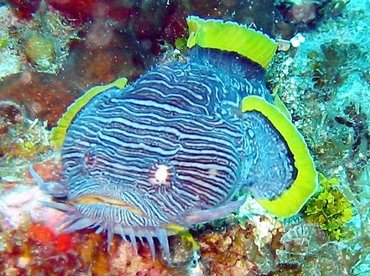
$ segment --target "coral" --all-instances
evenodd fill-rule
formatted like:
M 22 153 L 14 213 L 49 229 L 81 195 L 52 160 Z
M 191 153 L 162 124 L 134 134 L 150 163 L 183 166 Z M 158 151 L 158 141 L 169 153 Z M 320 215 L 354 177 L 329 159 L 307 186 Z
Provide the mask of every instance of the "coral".
M 318 226 L 301 222 L 301 223 L 292 225 L 286 228 L 286 232 L 282 236 L 280 240 L 281 246 L 280 248 L 276 250 L 277 262 L 278 262 L 277 267 L 280 269 L 284 269 L 287 264 L 289 267 L 298 269 L 302 275 L 332 275 L 330 274 L 339 275 L 348 270 L 341 246 L 338 243 L 328 242 L 325 234 Z
M 318 195 L 310 200 L 305 207 L 304 212 L 306 221 L 310 223 L 317 224 L 323 230 L 328 233 L 329 237 L 335 240 L 347 239 L 353 236 L 350 229 L 345 226 L 345 224 L 350 221 L 353 216 L 353 210 L 350 202 L 339 190 L 336 185 L 340 182 L 337 178 L 326 179 L 321 173 L 320 178 L 321 190 Z
M 353 275 L 367 275 L 369 271 L 370 249 L 370 230 L 368 226 L 370 222 L 370 188 L 369 184 L 370 174 L 370 164 L 368 164 L 359 178 L 355 183 L 358 185 L 359 191 L 355 193 L 348 188 L 343 190 L 347 198 L 349 198 L 355 207 L 356 211 L 356 215 L 352 220 L 350 225 L 354 231 L 355 235 L 351 240 L 345 241 L 343 243 L 343 253 L 347 263 L 346 265 Z
M 269 216 L 262 216 L 249 214 L 250 217 L 229 217 L 224 220 L 214 222 L 197 229 L 194 234 L 200 247 L 200 262 L 203 272 L 207 275 L 254 275 L 257 273 L 267 274 L 275 270 L 276 266 L 274 259 L 277 250 L 281 245 L 279 241 L 284 230 L 282 224 L 275 219 Z
M 53 8 L 58 11 L 66 17 L 75 22 L 75 24 L 82 24 L 82 23 L 92 19 L 102 13 L 105 14 L 106 9 L 104 4 L 97 0 L 88 1 L 80 0 L 75 1 L 69 0 L 66 1 L 48 0 L 48 4 Z
M 281 246 L 276 252 L 278 259 L 279 263 L 288 264 L 302 264 L 307 256 L 314 256 L 320 249 L 322 245 L 326 241 L 324 233 L 317 227 L 319 226 L 301 223 L 287 227 L 286 232 L 282 236 L 280 240 Z
M 0 134 L 5 134 L 9 132 L 9 128 L 13 125 L 21 123 L 24 119 L 25 113 L 24 109 L 21 106 L 14 102 L 7 100 L 4 100 L 0 101 Z M 0 154 L 2 156 L 5 154 Z
M 65 214 L 55 209 L 49 208 L 43 205 L 42 202 L 51 202 L 51 197 L 40 190 L 38 186 L 27 185 L 23 183 L 23 185 L 19 185 L 8 191 L 4 191 L 0 196 L 0 214 L 2 218 L 2 229 L 11 229 L 18 228 L 31 221 L 37 223 L 41 223 L 51 228 L 55 229 L 58 224 L 65 216 Z M 50 173 L 47 179 L 51 179 Z M 45 167 L 53 168 L 51 165 Z M 4 187 L 5 183 L 3 183 Z
M 15 48 L 13 44 L 14 44 L 13 40 L 10 37 L 11 29 L 15 28 L 19 26 L 19 22 L 17 22 L 17 19 L 9 7 L 5 6 L 0 6 L 0 81 L 4 77 L 10 74 L 16 73 L 22 70 L 24 66 L 22 62 L 21 57 Z
M 77 34 L 80 30 L 79 28 L 73 28 L 64 22 L 65 20 L 62 16 L 44 9 L 40 9 L 34 16 L 32 21 L 14 30 L 13 35 L 23 47 L 19 49 L 19 52 L 24 54 L 31 67 L 39 72 L 56 73 L 63 68 L 65 62 L 69 54 L 69 48 L 72 42 L 80 40 Z
M 18 183 L 23 183 L 25 179 L 24 176 L 24 171 L 28 169 L 30 160 L 34 159 L 36 155 L 43 155 L 43 159 L 51 155 L 51 146 L 49 142 L 49 132 L 46 128 L 46 123 L 38 120 L 39 119 L 30 120 L 24 107 L 10 100 L 0 100 L 0 178 L 4 183 L 0 187 L 0 194 L 2 189 L 11 189 Z M 15 191 L 14 194 L 16 196 L 19 191 Z M 0 203 L 1 205 L 5 203 L 5 201 Z M 27 191 L 21 191 L 24 192 L 27 194 Z
M 292 4 L 291 10 L 289 10 L 288 15 L 289 21 L 293 23 L 308 23 L 312 21 L 316 18 L 317 14 L 317 6 L 315 2 L 316 1 L 307 0 L 305 1 L 294 1 Z
M 65 111 L 67 107 L 71 104 L 76 96 L 77 88 L 72 87 L 72 84 L 49 74 L 24 72 L 8 76 L 0 85 L 0 99 L 10 99 L 20 105 L 25 107 L 28 114 L 27 118 L 37 118 L 42 122 L 47 121 L 49 126 L 53 126 Z
M 82 246 L 89 247 L 89 235 L 77 233 L 65 235 L 67 234 L 56 235 L 50 228 L 40 225 L 32 224 L 23 228 L 9 231 L 0 231 L 5 247 L 0 253 L 0 270 L 8 274 L 12 272 L 20 275 L 29 273 L 34 274 L 44 273 L 45 274 L 59 275 L 74 274 L 78 272 L 88 271 L 90 269 L 94 269 L 101 264 L 95 261 L 93 265 L 83 263 L 82 260 L 81 250 Z M 101 254 L 102 258 L 107 254 Z
M 77 83 L 79 87 L 89 87 L 103 83 L 108 83 L 113 81 L 120 76 L 124 76 L 131 79 L 139 75 L 142 71 L 144 67 L 140 59 L 135 58 L 135 45 L 131 44 L 129 36 L 123 36 L 117 37 L 116 34 L 112 34 L 111 41 L 107 45 L 101 46 L 97 45 L 93 47 L 94 41 L 90 36 L 84 44 L 77 47 L 71 57 L 75 64 L 73 68 L 69 68 L 61 77 L 65 77 L 73 80 Z M 107 32 L 105 28 L 103 32 Z
M 0 78 L 4 77 L 9 74 L 17 72 L 26 68 L 41 72 L 56 73 L 61 69 L 69 53 L 69 47 L 73 41 L 79 40 L 77 33 L 81 30 L 78 28 L 73 28 L 64 22 L 64 18 L 57 14 L 49 11 L 45 9 L 41 9 L 33 15 L 32 20 L 26 22 L 22 22 L 18 20 L 7 6 L 0 6 L 0 39 L 2 42 L 2 46 L 0 50 L 0 55 L 4 60 L 0 64 L 5 67 L 0 69 Z
M 363 250 L 360 251 L 362 251 L 360 255 L 359 253 L 359 259 L 357 263 L 353 265 L 352 270 L 353 271 L 351 271 L 353 275 L 368 275 L 370 272 L 370 243 L 368 240 L 367 244 L 363 244 L 360 246 L 365 246 Z
M 320 12 L 322 14 L 329 16 L 335 16 L 341 13 L 346 6 L 350 1 L 351 0 L 326 0 L 328 1 L 324 1 L 324 5 L 321 7 Z
M 62 253 L 66 252 L 72 249 L 74 241 L 72 239 L 72 234 L 68 233 L 64 233 L 58 234 L 52 228 L 40 224 L 36 224 L 32 223 L 28 228 L 28 233 L 31 238 L 32 239 L 43 245 L 50 246 L 55 246 L 56 251 Z
M 0 145 L 0 163 L 6 162 L 19 157 L 28 159 L 32 157 L 37 153 L 43 153 L 50 149 L 51 149 L 48 138 L 49 133 L 46 129 L 46 125 L 38 120 L 31 121 L 27 117 L 23 108 L 17 104 L 11 101 L 4 101 L 0 101 L 0 137 L 2 141 Z
M 140 256 L 136 254 L 129 243 L 120 242 L 115 253 L 113 255 L 111 260 L 109 261 L 110 265 L 110 272 L 114 275 L 137 275 L 141 273 L 140 275 L 173 275 L 170 269 L 166 268 L 166 266 L 158 260 L 153 261 L 151 260 L 148 247 L 143 247 Z
M 297 25 L 301 30 L 307 27 L 312 27 L 316 25 L 320 20 L 337 15 L 343 11 L 343 10 L 349 2 L 349 0 L 276 0 L 275 4 L 284 17 L 287 22 Z
M 264 246 L 268 245 L 266 244 L 271 244 L 276 235 L 280 232 L 282 232 L 283 227 L 282 223 L 270 216 L 255 216 L 250 222 L 254 225 L 253 232 L 254 242 L 256 246 L 257 244 L 258 249 L 262 252 Z
M 318 244 L 323 250 L 313 250 L 313 254 L 303 251 L 301 255 L 293 254 L 283 246 L 278 253 L 283 264 L 291 262 L 307 274 L 332 273 L 350 273 L 356 264 L 364 270 L 368 253 L 365 249 L 369 247 L 368 231 L 369 217 L 368 184 L 366 170 L 369 157 L 369 108 L 370 104 L 368 95 L 369 87 L 368 76 L 369 50 L 369 36 L 365 34 L 369 17 L 367 4 L 363 1 L 352 0 L 341 11 L 341 17 L 316 21 L 317 29 L 301 34 L 306 40 L 296 48 L 290 48 L 277 54 L 273 67 L 268 72 L 270 82 L 292 113 L 292 120 L 302 132 L 306 139 L 308 146 L 313 153 L 317 169 L 329 175 L 335 175 L 340 184 L 336 185 L 329 185 L 330 190 L 308 203 L 312 212 L 328 207 L 337 208 L 340 221 L 325 225 L 325 229 L 331 229 L 333 241 L 328 242 L 322 236 L 325 231 L 318 229 L 321 237 Z M 343 207 L 335 205 L 333 198 L 339 198 L 348 208 L 345 214 Z M 326 203 L 325 196 L 332 200 L 331 204 Z M 318 212 L 312 218 L 319 219 Z M 352 219 L 343 225 L 351 215 Z M 302 221 L 302 227 L 308 227 Z M 334 238 L 342 238 L 339 242 Z M 287 225 L 286 233 L 290 232 Z M 297 244 L 302 239 L 298 237 Z M 314 259 L 320 261 L 315 264 Z M 333 260 L 340 260 L 334 264 Z M 297 250 L 295 245 L 292 250 Z M 314 202 L 321 204 L 316 206 Z
M 201 249 L 201 257 L 200 261 L 202 262 L 206 269 L 205 273 L 209 275 L 225 275 L 224 273 L 231 275 L 239 275 L 241 273 L 249 271 L 250 275 L 259 271 L 259 269 L 253 260 L 259 253 L 257 246 L 253 243 L 253 227 L 250 225 L 243 228 L 235 224 L 234 227 L 230 227 L 223 231 L 214 231 L 210 233 L 205 232 L 201 234 L 200 233 L 199 242 Z
M 344 265 L 344 261 L 341 250 L 338 244 L 325 243 L 327 244 L 322 245 L 319 252 L 312 256 L 307 257 L 302 264 L 302 275 L 339 275 L 344 274 L 344 275 L 348 274 L 348 271 Z

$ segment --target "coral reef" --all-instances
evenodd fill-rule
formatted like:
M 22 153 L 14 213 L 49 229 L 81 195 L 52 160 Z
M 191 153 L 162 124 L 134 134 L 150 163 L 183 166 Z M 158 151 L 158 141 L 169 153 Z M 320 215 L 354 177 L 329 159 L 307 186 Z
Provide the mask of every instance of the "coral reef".
M 40 10 L 34 17 L 32 23 L 16 30 L 13 35 L 18 37 L 19 41 L 24 42 L 24 53 L 29 65 L 30 65 L 39 72 L 56 73 L 61 69 L 69 54 L 69 48 L 72 43 L 79 40 L 78 33 L 81 29 L 77 28 L 73 28 L 64 22 L 64 18 L 56 13 L 51 12 L 47 10 Z
M 328 275 L 331 273 L 338 275 L 345 272 L 346 269 L 343 263 L 342 253 L 338 244 L 330 243 L 327 242 L 325 235 L 317 226 L 308 224 L 295 224 L 287 228 L 285 233 L 281 237 L 280 241 L 282 245 L 276 252 L 278 264 L 287 264 L 299 266 L 301 274 L 306 275 L 312 274 L 315 275 Z M 334 263 L 333 260 L 337 260 Z
M 37 120 L 32 121 L 28 119 L 23 108 L 17 104 L 11 101 L 4 101 L 0 101 L 0 135 L 2 142 L 0 148 L 0 157 L 9 162 L 16 157 L 29 158 L 33 158 L 36 153 L 43 153 L 50 149 L 48 137 L 49 132 L 45 128 L 46 126 Z
M 24 178 L 24 172 L 29 165 L 30 160 L 34 160 L 36 154 L 40 159 L 42 155 L 45 157 L 51 154 L 51 146 L 49 142 L 49 132 L 46 128 L 46 123 L 42 122 L 37 119 L 31 120 L 26 112 L 24 107 L 10 100 L 0 100 L 0 181 L 0 195 L 2 189 L 8 186 L 1 181 L 12 182 L 22 181 Z
M 13 6 L 14 7 L 14 11 L 18 18 L 22 19 L 26 19 L 28 20 L 32 19 L 32 15 L 38 10 L 41 0 L 30 1 L 26 0 L 9 0 L 9 4 Z
M 369 17 L 369 1 L 325 0 L 225 1 L 110 1 L 101 9 L 101 1 L 29 1 L 11 0 L 9 5 L 0 4 L 0 218 L 0 271 L 6 275 L 79 275 L 83 274 L 110 275 L 320 275 L 368 275 L 370 266 L 370 164 L 370 124 Z M 63 213 L 45 207 L 40 201 L 51 201 L 50 197 L 38 188 L 27 172 L 30 162 L 46 182 L 60 179 L 58 154 L 49 145 L 49 131 L 73 100 L 83 93 L 87 87 L 109 82 L 122 76 L 134 79 L 158 60 L 180 59 L 186 36 L 185 17 L 189 14 L 230 19 L 252 25 L 278 38 L 279 51 L 267 76 L 270 88 L 280 96 L 292 114 L 292 120 L 303 134 L 314 157 L 318 170 L 331 178 L 321 180 L 321 188 L 300 214 L 288 220 L 279 221 L 269 215 L 250 197 L 238 213 L 216 222 L 197 226 L 188 233 L 170 237 L 171 255 L 169 260 L 159 249 L 153 260 L 148 245 L 140 243 L 138 254 L 118 236 L 114 237 L 110 253 L 106 249 L 106 237 L 89 231 L 80 231 L 73 233 L 58 233 L 57 226 L 63 219 Z
M 310 148 L 314 155 L 318 170 L 337 179 L 340 184 L 332 186 L 326 183 L 328 188 L 324 189 L 307 206 L 311 222 L 330 223 L 323 227 L 333 239 L 348 238 L 339 242 L 321 241 L 322 247 L 327 250 L 314 253 L 315 258 L 328 263 L 323 268 L 327 267 L 334 271 L 360 274 L 367 270 L 366 265 L 369 254 L 368 250 L 369 236 L 366 226 L 369 222 L 369 195 L 367 170 L 367 164 L 370 157 L 369 128 L 369 111 L 370 104 L 368 95 L 370 90 L 368 78 L 369 48 L 369 37 L 366 33 L 369 15 L 369 1 L 351 1 L 344 8 L 340 17 L 326 19 L 318 24 L 316 30 L 302 34 L 306 40 L 297 47 L 292 47 L 278 54 L 270 71 L 268 79 L 292 113 L 293 120 L 303 133 Z M 309 257 L 299 261 L 302 272 L 318 274 L 314 263 L 310 264 Z M 332 217 L 328 219 L 319 218 L 322 211 L 331 213 Z M 330 266 L 332 259 L 339 260 L 336 269 Z M 326 207 L 335 208 L 330 211 Z
M 71 84 L 57 78 L 53 75 L 42 73 L 32 72 L 23 72 L 8 76 L 0 85 L 0 100 L 11 100 L 24 108 L 29 117 L 42 121 L 47 121 L 48 126 L 53 126 L 64 112 L 68 106 L 72 103 L 79 91 Z
M 253 234 L 252 227 L 244 227 L 244 229 L 239 226 L 231 227 L 222 231 L 216 231 L 214 230 L 210 233 L 205 232 L 200 234 L 199 242 L 201 249 L 201 261 L 205 266 L 205 275 L 222 275 L 222 273 L 226 273 L 229 275 L 239 275 L 248 270 L 252 275 L 260 270 L 259 269 L 255 262 L 255 255 L 259 255 L 258 249 L 253 240 Z
M 22 70 L 28 69 L 40 72 L 55 73 L 59 71 L 69 54 L 69 47 L 73 40 L 79 40 L 77 35 L 79 28 L 73 28 L 63 22 L 64 18 L 57 14 L 41 8 L 33 17 L 33 21 L 23 22 L 19 21 L 6 6 L 1 6 L 0 18 L 3 23 L 0 28 L 0 37 L 6 42 L 3 46 L 3 51 L 13 51 L 13 55 L 7 54 L 7 58 L 12 57 L 17 59 Z M 11 68 L 11 64 L 5 67 Z M 12 66 L 17 67 L 14 63 Z
M 31 224 L 16 231 L 8 231 L 0 230 L 0 270 L 8 275 L 36 274 L 41 273 L 49 275 L 74 275 L 78 274 L 107 275 L 108 272 L 112 275 L 171 275 L 168 269 L 159 261 L 153 262 L 148 253 L 149 249 L 143 248 L 138 256 L 129 245 L 119 239 L 114 239 L 114 245 L 109 253 L 104 249 L 106 248 L 105 241 L 106 237 L 89 232 L 83 232 L 68 234 L 64 233 L 60 234 L 54 232 L 51 228 L 38 224 Z

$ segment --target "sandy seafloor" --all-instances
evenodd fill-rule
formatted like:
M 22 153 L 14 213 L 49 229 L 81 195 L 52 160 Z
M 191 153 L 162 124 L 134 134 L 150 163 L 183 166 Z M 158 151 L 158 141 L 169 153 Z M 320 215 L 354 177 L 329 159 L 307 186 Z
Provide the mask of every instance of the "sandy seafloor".
M 66 234 L 58 231 L 58 225 L 65 215 L 58 211 L 46 207 L 40 202 L 53 200 L 37 187 L 27 170 L 31 164 L 45 181 L 57 181 L 60 176 L 60 153 L 51 146 L 49 139 L 50 130 L 65 109 L 86 87 L 110 81 L 123 75 L 133 79 L 161 58 L 144 61 L 151 55 L 147 47 L 138 52 L 129 42 L 123 49 L 129 49 L 118 57 L 111 53 L 122 49 L 97 50 L 108 46 L 104 39 L 95 39 L 102 25 L 94 25 L 98 31 L 86 33 L 91 35 L 76 39 L 84 27 L 68 26 L 49 22 L 49 28 L 37 22 L 21 24 L 5 3 L 0 8 L 0 268 L 0 275 L 370 275 L 369 201 L 370 197 L 370 31 L 370 0 L 334 1 L 306 1 L 318 5 L 327 2 L 345 6 L 337 12 L 327 14 L 310 27 L 300 24 L 289 38 L 280 39 L 281 47 L 267 73 L 266 80 L 269 88 L 278 94 L 292 115 L 292 121 L 302 133 L 312 154 L 318 172 L 322 174 L 319 190 L 301 211 L 291 219 L 279 220 L 267 213 L 250 196 L 239 211 L 222 220 L 195 227 L 189 231 L 197 246 L 191 243 L 188 233 L 170 239 L 171 259 L 167 260 L 159 248 L 154 261 L 144 241 L 136 254 L 127 242 L 115 236 L 111 252 L 106 251 L 105 236 L 89 230 Z M 93 65 L 81 62 L 82 74 L 68 82 L 70 75 L 64 74 L 80 53 L 85 55 L 83 60 L 93 61 L 93 57 L 82 50 L 70 47 L 71 41 L 77 43 L 80 39 L 90 41 L 101 61 Z M 44 48 L 32 48 L 32 40 L 39 32 L 50 40 L 38 40 Z M 166 59 L 177 58 L 178 53 L 170 47 L 159 55 Z M 102 62 L 113 58 L 118 60 L 115 68 Z M 51 41 L 60 47 L 48 56 Z M 127 40 L 115 38 L 108 43 L 117 44 Z M 139 55 L 139 60 L 127 62 L 127 57 Z M 141 32 L 137 37 L 148 44 Z M 291 3 L 300 3 L 305 1 L 285 1 Z M 186 12 L 175 16 L 186 16 Z

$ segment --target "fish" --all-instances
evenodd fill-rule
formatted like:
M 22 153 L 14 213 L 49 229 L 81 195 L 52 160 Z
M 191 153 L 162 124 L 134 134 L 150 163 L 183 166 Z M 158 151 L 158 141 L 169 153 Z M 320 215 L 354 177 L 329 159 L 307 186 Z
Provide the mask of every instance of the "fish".
M 156 238 L 166 256 L 170 256 L 168 237 L 198 224 L 222 218 L 235 211 L 245 202 L 245 194 L 250 194 L 269 212 L 279 218 L 289 217 L 297 213 L 317 189 L 317 173 L 313 161 L 303 137 L 291 121 L 289 113 L 279 98 L 271 94 L 264 81 L 265 73 L 277 49 L 277 42 L 263 33 L 236 22 L 188 16 L 186 20 L 189 30 L 186 53 L 180 58 L 164 61 L 154 66 L 132 83 L 125 78 L 121 78 L 107 85 L 96 86 L 87 91 L 69 107 L 50 134 L 55 147 L 61 151 L 62 175 L 59 182 L 44 182 L 31 166 L 30 172 L 40 187 L 54 198 L 53 202 L 46 202 L 47 206 L 66 212 L 67 218 L 60 224 L 64 231 L 69 232 L 89 228 L 95 229 L 97 233 L 106 232 L 108 247 L 115 233 L 131 244 L 137 252 L 137 240 L 146 240 L 154 257 Z

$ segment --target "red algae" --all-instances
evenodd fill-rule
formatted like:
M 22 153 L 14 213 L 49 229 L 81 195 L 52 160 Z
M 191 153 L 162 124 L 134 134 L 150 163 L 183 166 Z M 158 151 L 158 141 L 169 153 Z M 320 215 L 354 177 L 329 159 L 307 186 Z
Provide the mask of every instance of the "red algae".
M 0 84 L 0 99 L 10 99 L 26 107 L 27 110 L 33 118 L 37 118 L 48 121 L 49 125 L 53 126 L 76 97 L 76 89 L 72 88 L 70 84 L 49 74 L 30 72 L 24 72 L 9 76 Z
M 71 233 L 56 233 L 54 229 L 42 224 L 36 223 L 31 223 L 28 228 L 28 232 L 30 239 L 39 243 L 42 245 L 51 246 L 54 248 L 56 253 L 66 253 L 74 248 L 74 243 L 73 239 L 74 235 Z
M 55 234 L 52 229 L 39 224 L 30 224 L 30 226 L 8 232 L 8 234 L 0 232 L 7 245 L 7 250 L 0 252 L 0 259 L 5 261 L 0 263 L 0 271 L 15 271 L 22 275 L 29 274 L 42 273 L 48 275 L 74 275 L 77 273 L 89 273 L 90 269 L 97 275 L 106 275 L 109 271 L 109 255 L 104 249 L 104 240 L 97 235 L 90 232 L 83 232 L 67 234 Z M 86 248 L 85 252 L 89 251 L 93 252 L 88 260 L 83 261 L 84 253 L 82 248 Z M 94 241 L 89 243 L 89 240 Z
M 34 13 L 38 10 L 41 0 L 9 0 L 9 2 L 14 8 L 14 10 L 17 16 L 21 19 L 27 20 L 31 20 Z
M 179 38 L 184 37 L 187 35 L 187 27 L 185 20 L 187 13 L 183 6 L 177 3 L 169 7 L 169 10 L 167 15 L 164 20 L 164 22 L 162 28 L 162 39 L 169 42 L 169 43 L 174 44 L 175 40 Z
M 72 249 L 74 245 L 72 238 L 74 236 L 70 233 L 62 233 L 57 236 L 56 244 L 56 248 L 58 252 L 64 252 L 64 253 Z
M 38 224 L 31 224 L 29 227 L 28 231 L 31 239 L 41 243 L 42 244 L 46 245 L 50 245 L 54 243 L 56 239 L 56 236 L 54 232 L 49 228 L 45 226 Z
M 82 0 L 66 0 L 62 1 L 54 0 L 47 0 L 48 4 L 57 11 L 70 20 L 74 24 L 78 25 L 82 24 L 87 21 L 92 19 L 100 13 L 103 17 L 106 13 L 102 14 L 101 13 L 105 11 L 104 4 L 98 0 L 88 0 L 90 1 Z

